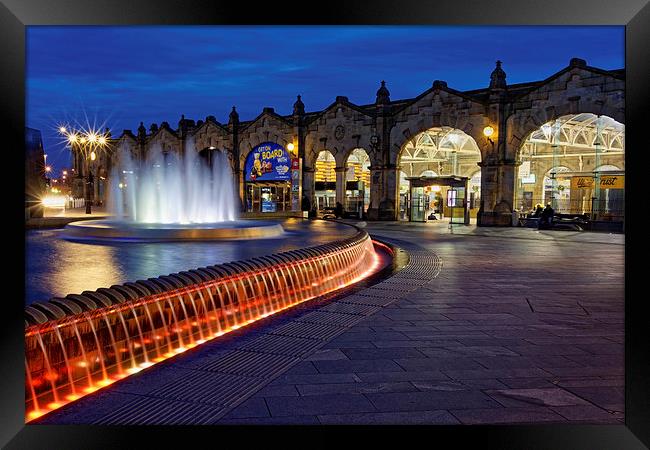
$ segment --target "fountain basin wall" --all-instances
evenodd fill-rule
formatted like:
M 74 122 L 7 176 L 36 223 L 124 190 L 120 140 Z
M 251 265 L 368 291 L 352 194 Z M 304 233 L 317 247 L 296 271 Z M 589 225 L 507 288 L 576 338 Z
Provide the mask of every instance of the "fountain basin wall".
M 149 366 L 230 331 L 297 304 L 337 290 L 358 281 L 372 273 L 379 263 L 371 240 L 365 231 L 360 230 L 354 237 L 318 246 L 202 268 L 128 283 L 34 303 L 25 308 L 26 420 L 30 420 Z
M 67 225 L 64 230 L 64 236 L 69 239 L 84 240 L 107 240 L 112 242 L 122 240 L 153 241 L 215 240 L 228 240 L 266 238 L 281 236 L 284 232 L 282 226 L 278 223 L 249 220 L 228 221 L 210 224 L 197 224 L 191 225 L 171 224 L 167 225 L 159 224 L 154 225 L 139 223 L 131 223 L 112 220 L 90 220 L 74 222 Z

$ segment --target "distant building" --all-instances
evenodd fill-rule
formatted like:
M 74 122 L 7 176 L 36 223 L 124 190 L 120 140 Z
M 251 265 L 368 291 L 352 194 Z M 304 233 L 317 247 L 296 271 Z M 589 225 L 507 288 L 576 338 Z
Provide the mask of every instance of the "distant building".
M 26 128 L 25 134 L 26 152 L 25 181 L 25 206 L 26 210 L 25 215 L 26 219 L 43 217 L 43 208 L 41 200 L 46 191 L 46 182 L 44 152 L 41 133 L 38 129 Z

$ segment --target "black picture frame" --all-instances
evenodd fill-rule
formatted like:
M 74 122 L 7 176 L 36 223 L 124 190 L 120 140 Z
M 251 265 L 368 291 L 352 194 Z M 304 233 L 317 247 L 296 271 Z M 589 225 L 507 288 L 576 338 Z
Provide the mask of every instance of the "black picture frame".
M 267 2 L 263 3 L 192 0 L 4 0 L 0 7 L 0 38 L 2 71 L 0 121 L 3 126 L 3 158 L 9 158 L 6 167 L 16 178 L 5 184 L 11 191 L 3 219 L 5 244 L 13 244 L 13 250 L 4 252 L 4 291 L 1 318 L 0 396 L 2 404 L 0 420 L 0 443 L 6 448 L 107 448 L 166 447 L 179 438 L 187 445 L 203 441 L 210 445 L 247 445 L 276 443 L 310 445 L 342 444 L 341 431 L 360 431 L 363 440 L 386 439 L 388 433 L 397 432 L 404 445 L 414 445 L 419 438 L 428 447 L 452 438 L 454 447 L 473 440 L 476 447 L 601 449 L 643 448 L 650 445 L 649 334 L 644 307 L 645 297 L 642 283 L 643 259 L 634 260 L 634 254 L 643 258 L 638 227 L 641 223 L 641 211 L 646 208 L 639 200 L 642 164 L 637 163 L 646 148 L 640 137 L 650 118 L 645 102 L 649 99 L 650 7 L 646 0 L 547 0 L 543 2 L 524 2 L 516 0 L 495 0 L 483 3 L 473 1 L 441 0 L 426 3 L 418 0 L 378 0 L 366 3 L 335 0 L 324 2 Z M 24 242 L 16 237 L 24 234 L 24 193 L 23 162 L 25 115 L 25 25 L 143 25 L 147 24 L 183 25 L 198 24 L 351 24 L 532 25 L 624 25 L 626 29 L 626 146 L 632 150 L 626 153 L 626 164 L 625 263 L 626 269 L 625 336 L 626 369 L 625 382 L 625 425 L 438 426 L 421 428 L 391 427 L 322 427 L 258 427 L 252 428 L 232 427 L 111 427 L 24 425 L 23 284 L 18 281 L 24 278 Z

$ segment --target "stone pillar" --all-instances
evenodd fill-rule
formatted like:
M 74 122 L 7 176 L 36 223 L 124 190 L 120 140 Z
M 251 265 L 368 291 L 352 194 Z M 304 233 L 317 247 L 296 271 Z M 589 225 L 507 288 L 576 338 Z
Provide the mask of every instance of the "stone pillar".
M 510 161 L 503 161 L 496 163 L 481 163 L 481 203 L 476 223 L 480 226 L 512 226 L 512 213 L 514 206 L 515 186 L 518 163 Z
M 311 209 L 315 208 L 316 201 L 315 198 L 315 180 L 314 178 L 315 172 L 314 168 L 308 167 L 303 167 L 302 178 L 302 189 L 303 197 L 307 197 Z M 306 205 L 302 204 L 301 208 L 304 208 Z
M 238 194 L 240 202 L 240 211 L 244 212 L 247 211 L 246 206 L 245 178 L 244 170 L 243 169 L 239 170 L 236 170 L 234 174 L 234 182 L 236 183 L 235 190 Z
M 477 220 L 478 226 L 512 226 L 512 211 L 515 189 L 515 167 L 514 162 L 506 160 L 507 118 L 510 114 L 507 102 L 507 88 L 506 75 L 501 66 L 501 61 L 496 61 L 496 67 L 491 74 L 490 79 L 487 114 L 489 125 L 495 130 L 491 138 L 481 143 L 483 159 L 479 166 L 481 166 L 481 203 Z
M 515 208 L 514 202 L 515 202 L 516 185 L 518 168 L 520 163 L 513 161 L 503 161 L 499 167 L 500 188 L 499 199 L 495 209 L 500 215 L 507 215 L 511 217 L 512 212 Z M 505 221 L 506 217 L 502 217 L 499 221 Z
M 336 177 L 336 202 L 341 203 L 345 208 L 346 177 L 347 167 L 335 167 Z
M 383 184 L 384 188 L 379 206 L 379 220 L 385 220 L 392 221 L 397 220 L 397 200 L 399 185 L 399 172 L 395 166 L 390 167 L 385 167 L 382 169 L 383 173 Z
M 379 220 L 379 207 L 382 195 L 382 188 L 383 172 L 381 167 L 377 167 L 371 166 L 370 169 L 371 174 L 370 179 L 370 204 L 367 213 L 369 220 Z

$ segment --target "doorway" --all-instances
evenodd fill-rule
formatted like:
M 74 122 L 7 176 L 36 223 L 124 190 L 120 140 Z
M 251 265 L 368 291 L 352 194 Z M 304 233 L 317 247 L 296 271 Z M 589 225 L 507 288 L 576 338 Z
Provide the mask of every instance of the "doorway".
M 469 224 L 469 203 L 467 198 L 468 182 L 468 177 L 424 177 L 408 177 L 409 185 L 409 220 L 415 222 L 425 222 L 437 220 L 444 220 L 454 224 Z

